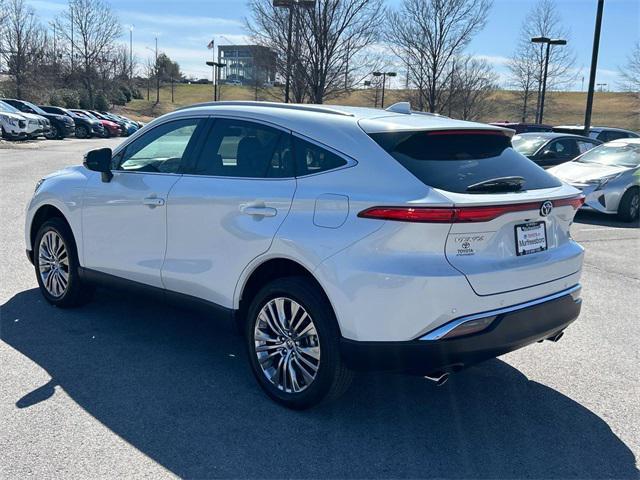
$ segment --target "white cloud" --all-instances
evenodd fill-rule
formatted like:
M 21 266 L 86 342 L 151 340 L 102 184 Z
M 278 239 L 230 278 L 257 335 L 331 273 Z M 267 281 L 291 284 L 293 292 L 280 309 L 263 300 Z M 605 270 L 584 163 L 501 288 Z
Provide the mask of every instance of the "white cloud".
M 218 27 L 239 28 L 243 27 L 243 23 L 237 20 L 228 19 L 216 17 L 192 16 L 186 16 L 170 14 L 152 14 L 128 11 L 119 13 L 121 20 L 127 23 L 131 23 L 142 22 L 161 26 L 180 27 Z

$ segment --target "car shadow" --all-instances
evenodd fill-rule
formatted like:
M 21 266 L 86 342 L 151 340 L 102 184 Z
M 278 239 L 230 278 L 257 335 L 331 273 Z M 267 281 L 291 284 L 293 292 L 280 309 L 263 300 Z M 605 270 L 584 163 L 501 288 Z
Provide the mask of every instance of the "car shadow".
M 640 228 L 640 219 L 633 222 L 624 222 L 618 219 L 616 215 L 610 215 L 588 210 L 579 210 L 574 218 L 574 222 L 577 223 L 626 229 L 633 228 Z
M 75 402 L 116 434 L 178 476 L 192 478 L 232 477 L 369 478 L 430 477 L 485 478 L 507 477 L 554 478 L 638 478 L 633 453 L 596 414 L 553 389 L 527 379 L 522 373 L 498 359 L 460 373 L 440 388 L 418 377 L 388 374 L 359 374 L 346 395 L 336 401 L 305 412 L 289 411 L 271 402 L 260 390 L 249 371 L 241 339 L 232 333 L 230 326 L 212 321 L 202 314 L 101 290 L 92 303 L 80 309 L 62 310 L 47 305 L 36 289 L 20 292 L 1 307 L 1 339 L 46 370 L 52 380 L 14 400 L 17 408 L 26 409 L 48 400 L 60 386 Z

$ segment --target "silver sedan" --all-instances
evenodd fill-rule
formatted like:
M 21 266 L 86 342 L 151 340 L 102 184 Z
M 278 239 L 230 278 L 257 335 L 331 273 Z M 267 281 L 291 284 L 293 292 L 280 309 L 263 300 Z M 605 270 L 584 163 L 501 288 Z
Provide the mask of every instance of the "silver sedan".
M 638 219 L 640 210 L 640 139 L 620 139 L 599 146 L 585 153 L 574 160 L 547 170 L 562 180 L 580 189 L 586 197 L 584 207 L 608 214 L 617 214 L 621 220 L 631 222 Z

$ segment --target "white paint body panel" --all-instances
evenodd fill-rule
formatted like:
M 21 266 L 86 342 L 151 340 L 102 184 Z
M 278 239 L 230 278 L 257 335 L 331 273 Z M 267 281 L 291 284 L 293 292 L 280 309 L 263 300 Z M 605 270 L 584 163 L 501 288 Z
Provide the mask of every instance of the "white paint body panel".
M 485 224 L 419 224 L 359 218 L 358 213 L 374 205 L 442 206 L 529 202 L 570 197 L 578 192 L 567 184 L 552 191 L 525 191 L 516 197 L 502 194 L 476 195 L 452 194 L 426 186 L 385 153 L 365 132 L 405 129 L 489 128 L 493 127 L 423 115 L 406 115 L 370 109 L 338 107 L 344 114 L 261 106 L 222 105 L 187 108 L 155 120 L 122 143 L 126 145 L 164 121 L 197 116 L 218 115 L 272 124 L 323 145 L 348 160 L 348 167 L 295 179 L 264 180 L 165 174 L 117 173 L 110 183 L 102 183 L 98 174 L 79 167 L 57 173 L 44 182 L 28 206 L 26 236 L 27 249 L 32 249 L 30 231 L 35 212 L 43 205 L 56 206 L 68 220 L 78 244 L 80 263 L 85 267 L 211 301 L 230 308 L 238 308 L 245 285 L 252 272 L 267 260 L 278 258 L 291 259 L 307 269 L 324 289 L 334 310 L 344 338 L 366 341 L 410 341 L 453 319 L 541 298 L 577 284 L 580 277 L 583 250 L 567 235 L 574 212 L 571 207 L 558 207 L 548 222 L 549 251 L 515 259 L 512 226 L 528 219 L 539 219 L 539 212 L 523 212 L 505 215 Z M 489 232 L 477 246 L 479 254 L 471 260 L 446 258 L 457 235 Z M 275 215 L 255 217 L 240 211 L 245 206 L 274 209 Z M 165 200 L 165 205 L 153 208 L 142 204 L 143 199 L 154 195 Z

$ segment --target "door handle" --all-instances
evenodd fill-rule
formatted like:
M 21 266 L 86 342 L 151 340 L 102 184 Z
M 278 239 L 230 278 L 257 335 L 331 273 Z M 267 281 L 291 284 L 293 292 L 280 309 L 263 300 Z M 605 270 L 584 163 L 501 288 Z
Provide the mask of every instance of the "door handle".
M 151 207 L 162 206 L 165 204 L 165 200 L 163 198 L 151 197 L 147 197 L 143 199 L 143 204 Z
M 244 204 L 240 206 L 240 212 L 244 214 L 254 216 L 271 217 L 276 216 L 277 212 L 275 208 L 265 206 L 264 203 L 252 203 L 248 204 Z

